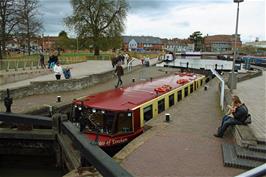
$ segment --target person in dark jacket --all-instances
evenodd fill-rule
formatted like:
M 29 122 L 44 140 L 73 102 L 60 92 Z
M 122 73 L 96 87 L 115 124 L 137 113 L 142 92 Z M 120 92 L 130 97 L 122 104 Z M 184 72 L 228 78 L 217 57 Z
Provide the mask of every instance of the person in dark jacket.
M 232 114 L 232 116 L 228 115 L 225 115 L 222 120 L 221 125 L 218 129 L 217 134 L 214 134 L 215 137 L 222 138 L 226 130 L 229 126 L 238 125 L 244 124 L 248 116 L 248 109 L 245 104 L 241 103 L 241 102 L 238 96 L 233 96 L 233 102 L 232 106 L 229 107 L 230 110 L 229 111 L 230 113 L 228 114 Z
M 115 71 L 116 75 L 117 75 L 118 81 L 115 87 L 116 88 L 120 85 L 124 84 L 123 83 L 122 79 L 121 78 L 122 75 L 124 75 L 124 71 L 122 65 L 121 67 L 121 62 L 120 60 L 117 64 Z

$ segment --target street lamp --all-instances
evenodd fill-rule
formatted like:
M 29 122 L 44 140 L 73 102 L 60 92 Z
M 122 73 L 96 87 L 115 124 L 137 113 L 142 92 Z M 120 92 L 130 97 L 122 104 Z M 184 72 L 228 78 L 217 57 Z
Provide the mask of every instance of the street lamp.
M 233 89 L 234 89 L 238 88 L 235 86 L 237 85 L 236 80 L 236 76 L 234 70 L 235 72 L 235 68 L 236 54 L 237 56 L 236 51 L 237 53 L 236 49 L 237 43 L 238 30 L 238 26 L 239 12 L 239 3 L 243 2 L 245 0 L 234 0 L 234 3 L 237 3 L 237 11 L 236 24 L 235 35 L 234 50 L 234 56 L 233 60 L 232 69 L 230 81 L 230 90 L 232 93 Z

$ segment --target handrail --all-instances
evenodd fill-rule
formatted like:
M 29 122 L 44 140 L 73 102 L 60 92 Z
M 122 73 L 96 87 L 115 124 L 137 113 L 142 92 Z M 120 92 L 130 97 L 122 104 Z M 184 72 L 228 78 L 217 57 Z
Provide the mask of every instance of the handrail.
M 132 65 L 133 61 L 136 61 L 138 59 L 132 58 L 128 63 L 127 65 L 128 71 L 131 71 L 132 69 Z
M 221 90 L 220 103 L 221 109 L 224 110 L 224 87 L 225 83 L 222 77 L 215 69 L 212 68 L 210 69 L 213 74 L 220 80 L 221 84 Z
M 1 60 L 1 63 L 0 70 L 7 71 L 18 71 L 19 69 L 26 70 L 31 70 L 34 68 L 38 69 L 39 67 L 40 69 L 40 64 L 39 59 L 35 58 L 37 59 L 7 59 Z M 70 64 L 82 62 L 88 60 L 84 57 L 62 57 L 58 60 L 60 60 L 61 64 Z M 45 62 L 47 63 L 48 61 L 46 58 Z
M 260 177 L 266 175 L 266 163 L 265 163 L 262 165 L 257 167 L 243 173 L 239 175 L 235 176 L 236 177 Z

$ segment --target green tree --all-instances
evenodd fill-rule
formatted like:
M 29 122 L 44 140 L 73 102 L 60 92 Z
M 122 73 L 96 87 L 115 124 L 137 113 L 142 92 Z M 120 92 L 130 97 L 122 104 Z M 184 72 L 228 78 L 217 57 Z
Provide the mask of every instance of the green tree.
M 188 39 L 194 43 L 195 47 L 195 51 L 200 51 L 202 50 L 203 40 L 202 33 L 199 31 L 198 31 L 194 32 L 194 33 L 190 35 Z
M 128 4 L 126 0 L 70 0 L 73 8 L 73 15 L 66 18 L 65 22 L 68 27 L 73 27 L 80 38 L 85 39 L 91 40 L 94 48 L 94 54 L 99 55 L 100 48 L 103 44 L 103 41 L 106 42 L 105 40 L 119 37 L 124 30 L 124 22 L 128 8 Z
M 32 38 L 38 34 L 41 31 L 42 27 L 42 23 L 40 19 L 38 18 L 39 12 L 38 13 L 39 7 L 39 1 L 37 0 L 18 0 L 19 15 L 18 19 L 19 21 L 17 30 L 20 35 L 26 42 L 26 43 L 28 54 L 29 56 L 31 53 L 31 42 Z
M 68 35 L 65 31 L 61 31 L 58 35 L 58 37 L 56 41 L 55 40 L 55 44 L 56 48 L 66 49 L 70 49 L 70 45 L 71 41 L 68 37 Z
M 18 23 L 18 18 L 17 20 L 18 15 L 17 0 L 0 0 L 0 61 L 5 56 L 6 52 L 6 42 L 13 32 L 15 28 Z

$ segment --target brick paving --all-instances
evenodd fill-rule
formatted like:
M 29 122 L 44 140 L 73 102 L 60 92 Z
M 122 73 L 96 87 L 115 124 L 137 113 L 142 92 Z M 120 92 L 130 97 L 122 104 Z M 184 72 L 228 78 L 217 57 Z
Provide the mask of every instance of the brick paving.
M 210 84 L 208 91 L 206 91 L 202 88 L 191 95 L 168 110 L 167 112 L 171 114 L 171 123 L 164 123 L 165 118 L 164 113 L 159 116 L 148 123 L 152 128 L 147 131 L 148 137 L 146 138 L 141 137 L 139 142 L 135 141 L 131 142 L 136 145 L 136 149 L 134 145 L 128 147 L 132 149 L 124 149 L 121 153 L 121 157 L 118 153 L 115 158 L 121 161 L 122 166 L 125 168 L 135 176 L 145 177 L 152 176 L 162 177 L 169 176 L 173 177 L 192 176 L 233 176 L 244 172 L 240 169 L 228 168 L 223 166 L 223 162 L 221 148 L 221 143 L 234 143 L 232 135 L 228 132 L 223 139 L 213 137 L 213 135 L 216 131 L 216 129 L 220 123 L 222 115 L 219 106 L 218 93 L 217 95 L 218 82 L 214 80 Z M 123 151 L 128 152 L 130 153 L 123 153 Z M 146 136 L 145 134 L 140 136 Z
M 252 123 L 248 126 L 250 126 L 255 136 L 258 140 L 266 142 L 266 71 L 263 71 L 263 75 L 258 77 L 253 78 L 239 83 L 237 85 L 237 89 L 233 91 L 236 95 L 240 96 L 241 100 L 246 104 L 249 109 L 252 119 Z

